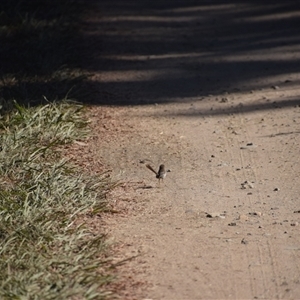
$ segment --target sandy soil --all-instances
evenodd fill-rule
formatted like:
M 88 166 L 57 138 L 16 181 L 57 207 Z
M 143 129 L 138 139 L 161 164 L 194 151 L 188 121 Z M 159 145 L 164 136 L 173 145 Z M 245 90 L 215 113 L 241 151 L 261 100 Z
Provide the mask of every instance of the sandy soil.
M 300 90 L 299 86 L 300 76 L 300 5 L 295 1 L 270 1 L 266 3 L 253 1 L 200 1 L 104 1 L 100 0 L 93 16 L 89 16 L 89 36 L 95 40 L 96 54 L 92 68 L 99 95 L 89 113 L 94 129 L 94 138 L 91 147 L 94 159 L 104 162 L 112 171 L 114 177 L 124 183 L 111 195 L 114 206 L 121 214 L 108 219 L 107 223 L 112 242 L 119 246 L 119 259 L 135 257 L 120 268 L 124 284 L 121 298 L 134 299 L 300 299 L 300 201 L 299 196 Z M 146 162 L 157 168 L 163 162 L 171 171 L 160 186 L 155 176 L 145 166 Z

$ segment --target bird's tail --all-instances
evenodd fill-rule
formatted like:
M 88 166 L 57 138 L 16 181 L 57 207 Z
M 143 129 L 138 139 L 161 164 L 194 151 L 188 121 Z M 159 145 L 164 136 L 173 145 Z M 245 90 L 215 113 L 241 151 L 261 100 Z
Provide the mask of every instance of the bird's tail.
M 146 167 L 157 175 L 157 172 L 148 164 L 147 163 Z

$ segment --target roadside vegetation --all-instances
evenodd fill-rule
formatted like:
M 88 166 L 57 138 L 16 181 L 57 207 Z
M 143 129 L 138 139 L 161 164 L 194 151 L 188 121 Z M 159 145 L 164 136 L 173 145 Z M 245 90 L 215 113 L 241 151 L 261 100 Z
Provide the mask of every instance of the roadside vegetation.
M 92 232 L 84 220 L 109 209 L 105 196 L 115 185 L 104 175 L 91 175 L 73 164 L 66 156 L 64 145 L 77 141 L 83 141 L 89 134 L 83 106 L 74 100 L 82 101 L 86 94 L 83 84 L 88 74 L 81 72 L 79 56 L 83 50 L 75 46 L 78 38 L 77 31 L 83 4 L 79 1 L 38 1 L 3 1 L 0 13 L 0 61 L 0 255 L 0 299 L 105 299 L 111 295 L 106 286 L 113 278 L 104 234 Z

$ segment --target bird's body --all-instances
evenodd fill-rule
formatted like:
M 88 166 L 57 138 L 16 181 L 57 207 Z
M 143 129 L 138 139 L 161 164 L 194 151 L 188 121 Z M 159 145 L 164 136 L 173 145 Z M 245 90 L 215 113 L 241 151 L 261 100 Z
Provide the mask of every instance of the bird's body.
M 165 167 L 163 164 L 159 166 L 159 169 L 157 173 L 156 178 L 160 180 L 161 179 L 163 180 L 166 176 L 166 172 Z
M 170 170 L 166 170 L 164 164 L 161 164 L 159 167 L 159 169 L 157 173 L 155 170 L 150 166 L 152 165 L 147 164 L 146 167 L 152 171 L 152 172 L 156 174 L 156 178 L 159 179 L 159 183 L 161 179 L 162 180 L 166 177 L 166 173 L 169 172 L 170 172 Z

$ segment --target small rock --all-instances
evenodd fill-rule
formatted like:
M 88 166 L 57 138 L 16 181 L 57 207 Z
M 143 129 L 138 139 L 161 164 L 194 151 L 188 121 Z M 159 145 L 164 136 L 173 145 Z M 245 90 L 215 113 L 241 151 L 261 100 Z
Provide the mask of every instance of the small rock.
M 263 214 L 260 212 L 250 212 L 249 215 L 256 216 L 260 216 Z
M 253 185 L 251 182 L 246 180 L 245 182 L 241 183 L 241 189 L 245 189 L 249 188 L 253 189 L 254 186 Z
M 249 220 L 248 216 L 247 216 L 243 214 L 242 214 L 240 215 L 239 215 L 237 219 L 241 221 L 248 221 Z
M 213 213 L 206 213 L 206 217 L 209 218 L 225 218 L 225 214 L 220 213 L 216 212 L 211 212 Z
M 220 102 L 221 103 L 227 103 L 228 102 L 228 98 L 225 97 L 221 99 Z
M 227 225 L 229 226 L 236 226 L 236 223 L 234 222 L 232 222 Z
M 300 224 L 297 222 L 293 222 L 295 223 L 292 223 L 289 225 L 294 226 L 298 226 Z
M 274 188 L 273 192 L 274 191 L 279 191 L 281 189 L 277 188 Z
M 254 148 L 256 148 L 258 146 L 256 145 L 251 142 L 249 144 L 248 142 L 245 146 L 241 146 L 240 148 L 241 150 L 245 149 L 249 149 L 247 150 Z
M 248 244 L 248 242 L 244 237 L 241 241 L 242 244 Z
M 279 86 L 278 86 L 275 85 L 271 87 L 275 90 L 279 89 Z
M 296 210 L 298 211 L 294 211 L 294 213 L 300 213 L 300 210 Z

